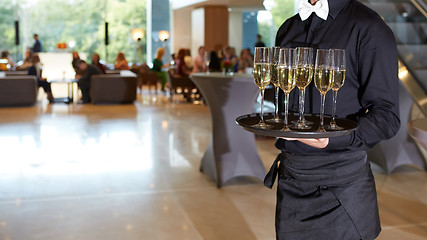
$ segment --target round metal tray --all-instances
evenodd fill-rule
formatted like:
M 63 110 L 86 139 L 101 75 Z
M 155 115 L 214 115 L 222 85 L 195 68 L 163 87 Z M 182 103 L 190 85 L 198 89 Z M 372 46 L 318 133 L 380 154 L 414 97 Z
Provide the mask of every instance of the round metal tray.
M 264 119 L 270 127 L 269 129 L 263 129 L 256 126 L 260 120 L 260 113 L 249 114 L 240 116 L 236 118 L 236 123 L 242 127 L 246 130 L 254 133 L 259 135 L 277 137 L 300 138 L 326 138 L 342 136 L 349 134 L 353 131 L 357 129 L 358 125 L 357 123 L 351 120 L 342 118 L 335 118 L 337 125 L 343 128 L 342 130 L 326 130 L 326 132 L 320 132 L 318 131 L 320 123 L 319 115 L 305 115 L 305 119 L 313 123 L 310 129 L 299 130 L 291 128 L 291 131 L 283 131 L 284 123 L 279 123 L 269 122 L 268 119 L 272 119 L 274 116 L 272 113 L 264 114 Z M 324 124 L 325 128 L 329 124 L 331 120 L 331 116 L 325 116 L 324 120 Z M 298 115 L 290 113 L 289 116 L 289 123 L 297 119 Z M 283 119 L 285 117 L 281 116 L 279 117 Z

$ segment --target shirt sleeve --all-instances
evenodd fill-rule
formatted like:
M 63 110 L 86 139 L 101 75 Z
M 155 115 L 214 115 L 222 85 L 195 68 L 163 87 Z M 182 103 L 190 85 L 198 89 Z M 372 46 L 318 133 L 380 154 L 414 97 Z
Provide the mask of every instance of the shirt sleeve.
M 372 147 L 380 141 L 391 138 L 396 134 L 400 127 L 399 110 L 399 90 L 398 67 L 398 60 L 395 37 L 389 28 L 382 22 L 370 26 L 366 32 L 361 34 L 361 39 L 358 45 L 358 78 L 360 86 L 358 90 L 359 101 L 362 107 L 360 111 L 354 115 L 354 119 L 358 122 L 359 126 L 357 130 L 346 136 L 334 138 L 331 138 L 327 149 L 347 148 L 351 149 L 366 150 Z
M 28 75 L 38 76 L 37 75 L 37 74 L 36 70 L 34 66 L 31 66 L 28 70 Z

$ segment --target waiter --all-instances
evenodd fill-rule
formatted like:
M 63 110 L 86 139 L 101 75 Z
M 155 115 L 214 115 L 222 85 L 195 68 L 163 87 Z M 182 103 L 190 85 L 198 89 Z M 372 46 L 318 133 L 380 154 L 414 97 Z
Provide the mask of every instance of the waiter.
M 398 63 L 395 37 L 377 13 L 355 0 L 302 0 L 299 4 L 299 13 L 286 21 L 277 32 L 276 46 L 289 47 L 311 47 L 315 49 L 345 49 L 347 66 L 345 83 L 338 93 L 337 116 L 354 120 L 359 124 L 358 129 L 347 136 L 318 139 L 278 139 L 275 145 L 281 152 L 276 159 L 265 179 L 265 185 L 271 188 L 278 174 L 276 218 L 276 231 L 277 239 L 303 240 L 344 240 L 375 239 L 381 232 L 374 179 L 367 158 L 366 151 L 382 140 L 394 137 L 400 126 L 398 100 Z M 318 113 L 320 106 L 320 96 L 311 83 L 309 87 L 305 107 L 312 113 Z M 289 109 L 298 111 L 298 91 L 292 91 Z M 331 94 L 328 93 L 326 110 L 331 111 Z
M 42 52 L 42 45 L 40 40 L 39 39 L 38 34 L 34 34 L 33 37 L 34 39 L 34 43 L 32 49 L 31 47 L 32 53 L 34 53 Z

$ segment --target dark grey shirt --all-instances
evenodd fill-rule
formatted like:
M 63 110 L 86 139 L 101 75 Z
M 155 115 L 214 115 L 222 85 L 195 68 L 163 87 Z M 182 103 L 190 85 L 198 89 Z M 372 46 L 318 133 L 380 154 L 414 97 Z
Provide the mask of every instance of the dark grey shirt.
M 346 49 L 346 79 L 344 85 L 338 92 L 336 116 L 352 119 L 358 122 L 359 126 L 357 130 L 346 136 L 330 138 L 328 146 L 324 149 L 313 148 L 298 141 L 286 141 L 282 139 L 277 140 L 276 147 L 283 151 L 297 155 L 326 155 L 361 150 L 367 150 L 380 141 L 394 136 L 400 127 L 398 100 L 399 91 L 398 68 L 398 61 L 396 45 L 394 35 L 378 14 L 361 3 L 355 0 L 329 0 L 330 11 L 327 20 L 323 20 L 313 13 L 308 19 L 302 22 L 298 14 L 287 20 L 278 31 L 276 39 L 276 46 L 292 47 L 303 46 L 326 49 L 335 48 Z M 313 83 L 306 90 L 305 112 L 320 113 L 320 96 Z M 290 110 L 298 112 L 298 89 L 294 89 L 290 96 Z M 325 114 L 332 114 L 332 91 L 328 91 L 326 98 Z
M 88 65 L 85 71 L 84 70 L 84 74 L 79 80 L 79 85 L 83 87 L 90 87 L 90 84 L 91 78 L 93 75 L 102 74 L 100 70 L 96 66 L 89 64 Z
M 35 41 L 32 48 L 31 48 L 33 53 L 43 52 L 42 51 L 42 46 L 41 41 L 37 39 L 36 41 L 35 39 Z

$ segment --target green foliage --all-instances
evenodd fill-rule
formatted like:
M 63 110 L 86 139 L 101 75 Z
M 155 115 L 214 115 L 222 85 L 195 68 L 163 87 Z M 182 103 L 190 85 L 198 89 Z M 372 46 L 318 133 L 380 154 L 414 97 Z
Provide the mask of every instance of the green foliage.
M 271 47 L 271 30 L 272 26 L 271 25 L 271 21 L 267 21 L 269 22 L 259 22 L 258 25 L 258 29 L 259 33 L 262 37 L 262 41 L 265 43 L 266 47 Z M 276 32 L 276 31 L 277 30 L 273 31 Z M 273 41 L 274 43 L 274 38 Z
M 278 29 L 285 21 L 287 19 L 295 15 L 294 9 L 295 5 L 294 6 L 295 2 L 294 0 L 275 0 L 275 2 L 276 6 L 271 10 L 271 12 L 273 16 L 274 22 Z
M 80 52 L 85 52 L 89 58 L 95 52 L 99 53 L 102 59 L 106 60 L 110 63 L 114 62 L 115 57 L 119 51 L 123 52 L 131 63 L 134 59 L 134 53 L 137 46 L 130 33 L 131 29 L 136 27 L 146 29 L 146 0 L 40 0 L 36 1 L 30 0 L 20 0 L 18 8 L 21 31 L 21 46 L 31 47 L 34 41 L 32 37 L 33 33 L 37 33 L 43 45 L 43 51 L 57 51 L 57 43 L 75 41 L 75 46 L 72 50 Z M 10 1 L 0 0 L 0 46 L 4 49 L 13 49 L 14 45 L 14 20 L 13 16 L 14 8 Z M 107 47 L 108 53 L 104 44 L 105 24 L 106 20 L 109 24 L 109 44 Z M 141 45 L 145 46 L 145 39 L 143 39 Z
M 116 54 L 120 51 L 124 52 L 129 62 L 131 61 L 133 62 L 135 58 L 135 52 L 138 46 L 136 42 L 132 38 L 130 32 L 133 28 L 139 28 L 146 29 L 146 1 L 136 0 L 130 0 L 124 1 L 116 1 L 110 4 L 109 26 L 110 36 L 110 45 L 108 46 L 109 52 L 115 54 L 112 57 L 110 62 L 114 61 Z M 142 49 L 145 49 L 145 38 L 143 38 L 141 44 L 143 45 Z M 145 52 L 142 58 L 145 59 Z
M 273 38 L 275 38 L 278 29 L 285 21 L 287 19 L 295 15 L 294 8 L 294 0 L 274 0 L 275 4 L 275 6 L 271 11 L 272 17 L 273 15 L 273 20 L 274 24 L 271 23 L 271 21 L 263 22 L 259 22 L 258 24 L 259 32 L 263 37 L 263 41 L 265 42 L 266 46 L 269 46 L 271 41 L 271 31 L 274 31 Z M 275 39 L 273 39 L 273 44 L 275 41 Z
M 16 53 L 15 40 L 14 17 L 14 8 L 12 4 L 10 4 L 10 1 L 4 0 L 0 0 L 0 51 L 8 50 L 10 52 L 10 56 L 13 58 Z

